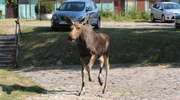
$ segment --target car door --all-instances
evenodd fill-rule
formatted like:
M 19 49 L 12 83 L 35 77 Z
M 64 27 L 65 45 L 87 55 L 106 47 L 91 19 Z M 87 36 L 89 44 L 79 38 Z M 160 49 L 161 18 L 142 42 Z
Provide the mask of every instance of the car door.
M 158 19 L 158 9 L 160 5 L 157 3 L 152 6 L 152 10 L 151 11 L 155 19 Z
M 100 17 L 99 12 L 99 11 L 95 3 L 96 2 L 92 2 L 92 5 L 94 9 L 92 16 L 92 20 L 94 24 L 98 24 L 97 23 L 99 20 L 99 15 Z
M 163 4 L 159 4 L 158 8 L 157 9 L 157 19 L 161 19 L 163 12 Z

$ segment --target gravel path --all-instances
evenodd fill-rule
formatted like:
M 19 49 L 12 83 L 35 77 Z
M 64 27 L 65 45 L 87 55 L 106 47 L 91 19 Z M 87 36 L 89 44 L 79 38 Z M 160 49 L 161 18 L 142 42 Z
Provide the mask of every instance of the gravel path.
M 166 67 L 171 67 L 171 65 L 167 65 L 147 66 L 132 66 L 128 67 L 125 65 L 113 65 L 113 67 L 110 71 L 109 78 L 107 93 L 105 94 L 101 94 L 102 87 L 98 85 L 97 77 L 98 71 L 97 69 L 93 69 L 92 76 L 93 74 L 93 82 L 88 82 L 86 79 L 86 94 L 81 96 L 77 96 L 78 90 L 80 89 L 81 83 L 81 77 L 80 70 L 78 69 L 52 69 L 46 70 L 32 69 L 28 71 L 22 70 L 16 72 L 24 76 L 29 77 L 36 82 L 40 84 L 46 89 L 49 91 L 47 94 L 44 94 L 32 97 L 28 97 L 27 100 L 180 100 L 180 69 L 178 68 L 168 68 Z

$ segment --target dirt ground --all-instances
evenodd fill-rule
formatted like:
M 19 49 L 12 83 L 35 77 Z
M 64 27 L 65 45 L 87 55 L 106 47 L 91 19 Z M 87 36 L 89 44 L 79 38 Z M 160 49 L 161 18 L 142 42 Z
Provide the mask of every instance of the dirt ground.
M 86 80 L 86 91 L 85 95 L 79 96 L 77 96 L 79 90 L 81 86 L 81 79 L 80 66 L 76 66 L 74 70 L 72 66 L 67 66 L 63 69 L 59 69 L 58 67 L 54 68 L 51 68 L 47 70 L 34 68 L 24 69 L 17 71 L 17 73 L 30 78 L 36 82 L 42 85 L 42 87 L 48 90 L 48 94 L 43 94 L 36 96 L 32 97 L 28 97 L 27 100 L 180 100 L 180 72 L 179 65 L 176 66 L 168 64 L 163 64 L 165 65 L 148 66 L 134 65 L 127 66 L 129 65 L 112 65 L 112 67 L 110 71 L 108 84 L 107 93 L 105 94 L 101 94 L 102 88 L 98 83 L 97 78 L 98 72 L 97 68 L 93 69 L 92 75 L 93 77 L 93 82 L 88 82 L 87 77 Z

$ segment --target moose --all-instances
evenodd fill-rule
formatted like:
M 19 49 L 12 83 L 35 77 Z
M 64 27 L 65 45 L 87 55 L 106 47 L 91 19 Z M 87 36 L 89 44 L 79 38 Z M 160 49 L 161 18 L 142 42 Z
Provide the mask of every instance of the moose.
M 85 93 L 85 70 L 87 71 L 88 75 L 89 81 L 92 81 L 91 72 L 92 67 L 94 64 L 97 58 L 99 59 L 100 63 L 100 68 L 98 76 L 98 81 L 101 86 L 103 85 L 102 76 L 102 70 L 105 65 L 105 73 L 106 71 L 105 77 L 105 81 L 104 86 L 102 92 L 104 95 L 107 86 L 108 74 L 110 66 L 109 61 L 110 40 L 110 38 L 107 34 L 103 33 L 97 33 L 93 30 L 92 26 L 85 21 L 80 23 L 81 22 L 73 22 L 68 18 L 67 18 L 68 20 L 66 21 L 72 22 L 71 31 L 69 34 L 68 39 L 68 40 L 77 42 L 76 43 L 79 51 L 80 56 L 80 60 L 82 65 L 81 73 L 82 77 L 82 83 L 80 91 L 78 95 L 80 96 L 83 93 Z

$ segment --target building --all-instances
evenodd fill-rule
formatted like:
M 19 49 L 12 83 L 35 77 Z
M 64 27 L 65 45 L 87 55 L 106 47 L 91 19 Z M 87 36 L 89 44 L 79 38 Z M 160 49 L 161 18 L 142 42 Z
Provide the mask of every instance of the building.
M 37 0 L 19 0 L 19 4 L 17 2 L 17 0 L 0 0 L 0 6 L 1 18 L 16 18 L 19 14 L 19 17 L 25 19 L 23 18 L 28 19 L 36 19 L 35 8 L 36 2 L 37 4 Z M 18 5 L 19 5 L 19 9 L 18 10 Z
M 19 0 L 19 4 L 18 3 L 17 5 L 17 0 L 0 0 L 0 19 L 5 18 L 15 18 L 18 16 L 22 19 L 37 19 L 37 15 L 38 16 L 36 12 L 35 7 L 40 1 L 43 2 L 54 2 L 54 12 L 56 8 L 59 7 L 60 3 L 64 0 Z M 118 13 L 123 12 L 127 13 L 127 12 L 136 10 L 142 12 L 148 12 L 150 7 L 153 4 L 151 3 L 162 1 L 166 1 L 179 2 L 180 4 L 180 0 L 94 0 L 96 3 L 99 9 L 99 10 L 109 12 L 114 12 L 118 14 Z M 17 6 L 19 5 L 19 8 Z
M 154 2 L 159 2 L 164 1 L 175 2 L 180 3 L 180 0 L 95 0 L 95 1 L 97 4 L 100 10 L 107 11 L 112 11 L 116 13 L 123 12 L 121 11 L 126 12 L 136 10 L 142 12 L 148 12 L 151 6 Z
M 18 2 L 17 4 L 18 0 L 0 0 L 0 19 L 9 18 L 17 18 L 18 15 L 20 17 L 18 18 L 25 19 L 37 19 L 37 15 L 38 16 L 35 9 L 38 4 L 40 1 L 40 0 L 23 0 L 19 0 L 19 4 Z M 41 0 L 42 1 L 41 2 L 45 3 L 43 2 L 49 2 L 53 3 L 54 8 L 53 9 L 54 11 L 56 7 L 57 8 L 59 5 L 60 0 Z M 48 4 L 50 3 L 46 3 Z
M 100 7 L 98 8 L 105 11 L 109 10 L 107 11 L 113 11 L 117 13 L 120 12 L 124 11 L 122 12 L 127 12 L 133 10 L 137 10 L 142 12 L 147 11 L 149 10 L 150 4 L 150 0 L 95 0 L 98 5 L 102 7 Z M 107 6 L 104 6 L 105 5 Z

